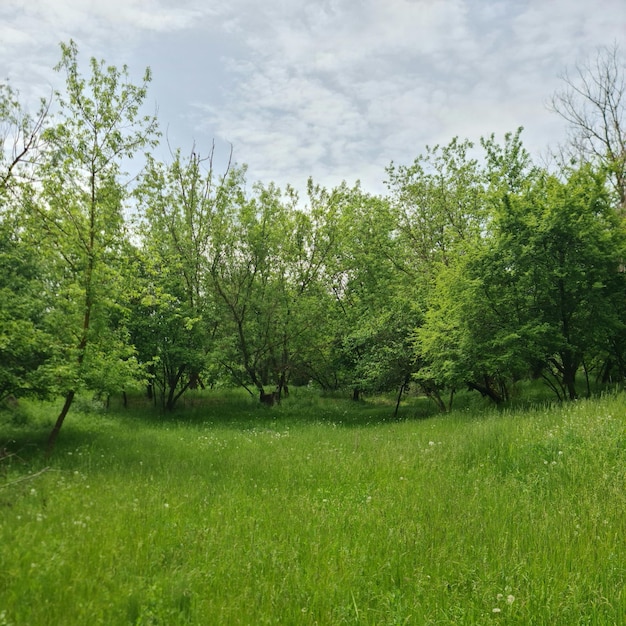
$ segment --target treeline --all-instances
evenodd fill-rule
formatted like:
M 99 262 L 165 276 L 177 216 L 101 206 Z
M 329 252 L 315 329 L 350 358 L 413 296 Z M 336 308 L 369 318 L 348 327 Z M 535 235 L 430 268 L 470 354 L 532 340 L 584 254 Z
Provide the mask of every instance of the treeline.
M 271 184 L 246 185 L 246 168 L 233 165 L 217 173 L 211 153 L 174 151 L 168 163 L 149 156 L 159 139 L 158 119 L 142 112 L 151 74 L 134 86 L 127 72 L 92 59 L 87 77 L 80 74 L 75 43 L 63 45 L 58 71 L 65 75 L 65 91 L 55 94 L 34 117 L 24 112 L 16 93 L 4 84 L 0 89 L 0 138 L 5 146 L 0 167 L 0 397 L 61 396 L 66 399 L 50 439 L 52 445 L 77 392 L 86 388 L 104 396 L 144 385 L 167 410 L 190 388 L 237 384 L 256 396 L 311 382 L 323 389 L 344 389 L 358 399 L 361 393 L 418 388 L 446 411 L 457 389 L 471 388 L 499 403 L 506 400 L 514 381 L 540 376 L 560 399 L 577 397 L 577 374 L 619 382 L 626 376 L 626 231 L 622 220 L 624 153 L 576 149 L 577 158 L 550 169 L 532 162 L 518 131 L 498 142 L 493 135 L 475 145 L 455 138 L 447 145 L 429 148 L 410 165 L 390 164 L 386 172 L 387 194 L 377 197 L 347 183 L 328 190 L 310 181 L 305 199 Z M 141 158 L 141 175 L 130 183 L 122 167 L 131 158 Z

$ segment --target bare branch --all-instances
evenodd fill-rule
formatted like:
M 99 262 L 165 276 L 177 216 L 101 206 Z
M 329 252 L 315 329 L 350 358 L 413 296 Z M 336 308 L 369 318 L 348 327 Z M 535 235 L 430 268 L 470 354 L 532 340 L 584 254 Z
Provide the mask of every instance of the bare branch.
M 626 99 L 626 64 L 616 43 L 610 47 L 602 47 L 598 49 L 595 59 L 576 66 L 573 76 L 566 72 L 561 76 L 565 87 L 556 93 L 551 100 L 551 108 L 567 122 L 570 128 L 570 156 L 598 162 L 607 168 L 621 209 L 626 211 Z

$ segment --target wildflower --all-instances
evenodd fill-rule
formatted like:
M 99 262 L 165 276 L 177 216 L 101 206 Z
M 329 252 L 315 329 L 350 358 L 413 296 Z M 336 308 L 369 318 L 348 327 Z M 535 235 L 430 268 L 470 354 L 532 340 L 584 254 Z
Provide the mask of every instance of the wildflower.
M 501 609 L 497 607 L 494 607 L 492 610 L 493 613 L 500 613 L 501 611 Z
M 515 600 L 515 598 L 513 595 L 509 594 L 507 597 L 507 604 L 511 605 Z

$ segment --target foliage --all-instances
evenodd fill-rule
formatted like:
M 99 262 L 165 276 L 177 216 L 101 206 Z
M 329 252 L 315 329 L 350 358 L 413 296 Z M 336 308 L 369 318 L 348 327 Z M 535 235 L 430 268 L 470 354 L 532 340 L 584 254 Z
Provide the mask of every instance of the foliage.
M 144 209 L 139 231 L 141 237 L 139 282 L 132 321 L 134 342 L 144 363 L 148 364 L 153 381 L 161 391 L 164 406 L 171 411 L 179 398 L 191 387 L 201 385 L 208 369 L 208 354 L 212 349 L 211 342 L 217 328 L 213 296 L 206 288 L 210 249 L 210 234 L 217 205 L 221 202 L 222 184 L 214 179 L 212 156 L 206 159 L 194 152 L 185 160 L 177 150 L 170 165 L 166 166 L 150 158 L 135 197 Z M 207 172 L 203 169 L 207 159 L 210 163 Z
M 408 165 L 391 163 L 387 169 L 387 194 L 373 195 L 345 182 L 328 189 L 310 179 L 303 199 L 293 189 L 259 181 L 248 187 L 246 166 L 229 163 L 223 174 L 213 171 L 213 147 L 206 155 L 194 145 L 188 156 L 173 148 L 168 164 L 146 153 L 133 189 L 123 169 L 128 160 L 157 145 L 157 118 L 143 113 L 151 71 L 135 86 L 125 66 L 119 69 L 91 58 L 86 76 L 80 73 L 76 43 L 62 44 L 59 70 L 67 84 L 30 117 L 9 85 L 0 86 L 0 285 L 0 396 L 59 395 L 65 398 L 50 439 L 52 446 L 76 395 L 84 389 L 103 397 L 144 384 L 165 409 L 174 410 L 196 388 L 238 386 L 257 398 L 281 399 L 292 385 L 312 385 L 327 393 L 350 394 L 355 401 L 374 393 L 395 393 L 397 411 L 408 390 L 430 397 L 441 411 L 450 409 L 454 396 L 467 387 L 503 405 L 524 380 L 541 378 L 561 400 L 581 394 L 581 373 L 588 395 L 595 381 L 622 382 L 626 374 L 626 318 L 624 312 L 624 235 L 619 124 L 602 135 L 600 121 L 622 123 L 622 82 L 617 53 L 578 74 L 584 86 L 558 100 L 573 122 L 586 131 L 586 158 L 553 171 L 534 163 L 522 144 L 522 128 L 498 141 L 492 134 L 477 145 L 459 138 L 426 149 Z
M 10 198 L 19 195 L 20 187 L 24 184 L 33 180 L 36 172 L 36 166 L 44 151 L 43 132 L 47 124 L 50 101 L 41 100 L 40 107 L 35 117 L 24 110 L 19 101 L 19 94 L 8 83 L 0 84 L 0 215 L 5 213 L 4 203 Z
M 123 203 L 126 191 L 120 181 L 122 160 L 131 157 L 139 149 L 152 143 L 157 124 L 153 117 L 141 115 L 140 108 L 145 96 L 150 73 L 146 72 L 143 85 L 136 87 L 129 82 L 127 69 L 119 70 L 92 59 L 90 63 L 91 74 L 88 80 L 79 74 L 77 48 L 74 42 L 62 45 L 62 58 L 56 69 L 66 74 L 66 94 L 56 93 L 56 100 L 60 108 L 57 124 L 46 129 L 45 137 L 48 147 L 45 161 L 41 166 L 41 188 L 34 191 L 30 199 L 31 227 L 37 234 L 45 254 L 53 296 L 48 321 L 55 334 L 54 362 L 58 388 L 65 396 L 65 402 L 49 440 L 52 447 L 77 390 L 86 387 L 107 393 L 122 386 L 136 375 L 133 347 L 128 344 L 123 312 L 119 309 L 122 280 L 121 249 L 124 232 Z
M 19 397 L 27 395 L 47 395 L 51 385 L 45 373 L 45 366 L 52 354 L 53 340 L 44 323 L 48 301 L 40 277 L 43 272 L 42 260 L 36 249 L 20 236 L 19 229 L 7 218 L 0 220 L 0 402 L 8 396 Z

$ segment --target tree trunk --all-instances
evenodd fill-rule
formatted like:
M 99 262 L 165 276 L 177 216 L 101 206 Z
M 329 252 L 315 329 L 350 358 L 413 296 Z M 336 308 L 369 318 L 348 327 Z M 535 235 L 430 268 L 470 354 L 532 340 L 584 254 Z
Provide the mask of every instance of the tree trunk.
M 404 380 L 400 387 L 395 408 L 393 418 L 397 419 L 398 412 L 402 397 L 404 393 L 408 386 L 410 379 L 410 373 L 406 375 Z
M 570 400 L 575 400 L 578 396 L 576 389 L 576 383 L 575 379 L 578 368 L 578 361 L 569 350 L 561 353 L 562 373 L 562 378 L 563 384 L 567 391 Z
M 502 403 L 503 399 L 501 395 L 492 387 L 488 379 L 485 379 L 485 385 L 473 382 L 467 382 L 467 385 L 470 390 L 475 390 L 479 392 L 483 397 L 488 396 L 494 403 L 498 404 Z
M 168 392 L 165 408 L 168 411 L 172 411 L 174 407 L 175 401 L 174 396 L 176 387 L 171 385 L 170 386 Z
M 52 454 L 57 437 L 60 431 L 66 416 L 72 404 L 76 392 L 72 390 L 67 393 L 63 407 L 58 417 L 54 427 L 49 436 L 47 444 L 47 451 L 46 456 L 50 456 Z
M 443 401 L 439 392 L 437 389 L 433 389 L 426 392 L 426 395 L 432 400 L 433 400 L 436 405 L 441 413 L 446 413 L 448 409 Z

